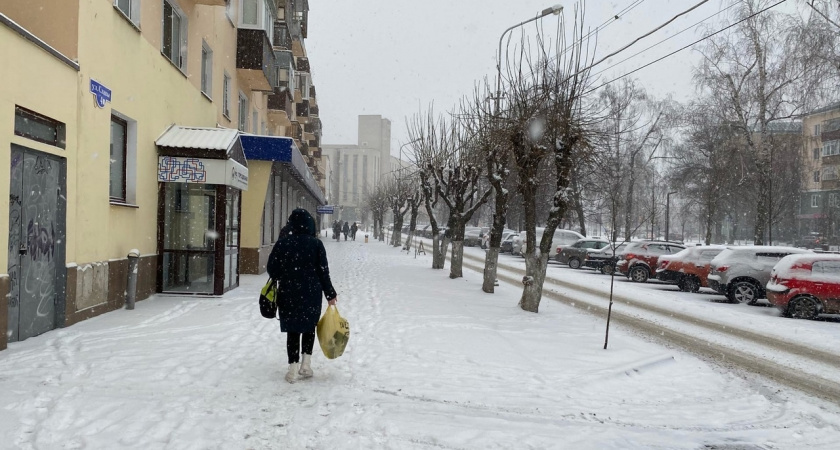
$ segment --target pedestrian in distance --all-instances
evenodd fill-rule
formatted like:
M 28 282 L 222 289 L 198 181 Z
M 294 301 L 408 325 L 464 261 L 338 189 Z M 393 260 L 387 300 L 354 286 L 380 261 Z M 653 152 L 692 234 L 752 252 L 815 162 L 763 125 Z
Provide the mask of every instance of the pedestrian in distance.
M 340 237 L 341 231 L 340 221 L 336 220 L 334 223 L 333 234 L 335 240 L 340 241 Z
M 351 240 L 355 241 L 355 236 L 358 230 L 358 226 L 357 225 L 354 221 L 350 228 L 350 230 Z
M 342 228 L 342 232 L 344 236 L 344 240 L 346 241 L 350 230 L 348 223 L 348 222 L 345 221 Z
M 298 208 L 291 213 L 286 226 L 290 233 L 282 236 L 275 244 L 269 257 L 267 268 L 269 276 L 278 281 L 277 302 L 281 331 L 287 334 L 286 346 L 289 366 L 284 380 L 292 384 L 299 378 L 312 378 L 311 358 L 314 346 L 316 326 L 321 315 L 322 295 L 326 296 L 329 305 L 334 305 L 339 298 L 331 283 L 326 252 L 323 243 L 318 238 L 314 219 L 307 210 Z

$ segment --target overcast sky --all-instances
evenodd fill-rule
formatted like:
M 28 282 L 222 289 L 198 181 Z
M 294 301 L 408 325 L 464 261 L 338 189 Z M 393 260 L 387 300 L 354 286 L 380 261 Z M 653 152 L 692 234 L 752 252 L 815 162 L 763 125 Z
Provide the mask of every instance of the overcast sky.
M 405 120 L 433 102 L 437 111 L 450 108 L 484 76 L 495 77 L 499 37 L 506 28 L 533 17 L 540 11 L 558 2 L 549 0 L 310 0 L 309 35 L 306 43 L 324 131 L 323 144 L 355 144 L 357 140 L 357 116 L 361 114 L 379 114 L 392 121 L 392 154 L 396 154 L 399 145 L 406 142 Z M 608 54 L 666 21 L 700 0 L 588 0 L 586 23 L 594 29 L 629 6 L 637 6 L 599 32 L 597 58 Z M 690 43 L 701 36 L 694 25 L 728 6 L 732 0 L 712 0 L 615 57 L 604 68 L 687 28 L 691 29 L 605 72 L 605 80 L 621 75 Z M 696 92 L 691 79 L 692 67 L 698 60 L 697 52 L 685 51 L 634 74 L 649 92 L 658 97 L 673 95 L 678 101 L 689 98 Z M 549 35 L 554 35 L 559 22 L 558 16 L 548 16 L 540 20 Z M 718 29 L 722 22 L 731 23 L 731 16 L 723 12 L 707 22 Z M 571 23 L 574 2 L 559 2 L 566 8 L 565 19 Z M 536 29 L 533 23 L 522 27 L 532 36 Z M 522 32 L 517 28 L 515 42 Z

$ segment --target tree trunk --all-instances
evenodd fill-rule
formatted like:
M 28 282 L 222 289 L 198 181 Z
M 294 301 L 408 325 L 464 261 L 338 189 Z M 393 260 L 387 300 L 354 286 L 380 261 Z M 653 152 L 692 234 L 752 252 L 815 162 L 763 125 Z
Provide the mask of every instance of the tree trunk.
M 633 201 L 635 182 L 635 154 L 631 155 L 629 170 L 629 180 L 625 208 L 625 227 L 624 234 L 625 240 L 629 242 L 631 239 L 631 225 L 633 209 Z
M 487 293 L 494 293 L 494 288 L 496 283 L 498 258 L 500 249 L 497 247 L 491 247 L 487 250 L 485 262 L 484 276 L 482 290 Z
M 577 216 L 581 234 L 587 237 L 586 224 L 586 219 L 584 210 L 581 198 L 581 193 L 578 182 L 576 177 L 573 177 L 571 181 L 573 193 L 574 193 L 573 202 L 574 200 L 574 206 Z
M 487 293 L 494 293 L 494 288 L 496 283 L 498 259 L 502 235 L 507 215 L 508 193 L 501 187 L 501 183 L 498 184 L 501 189 L 497 189 L 495 193 L 495 211 L 493 215 L 493 222 L 488 241 L 488 247 L 485 259 L 484 277 L 482 290 Z
M 464 277 L 462 271 L 463 265 L 463 240 L 459 241 L 452 241 L 452 254 L 450 266 L 450 273 L 449 277 L 452 279 Z
M 433 241 L 432 253 L 433 257 L 432 265 L 432 269 L 443 269 L 445 261 L 445 254 L 441 251 L 441 247 L 442 247 L 439 235 L 435 234 L 432 239 Z
M 549 253 L 542 253 L 538 256 L 532 255 L 526 255 L 526 273 L 532 275 L 527 275 L 523 279 L 524 289 L 519 304 L 520 308 L 529 312 L 538 313 L 547 266 L 547 262 L 549 257 Z
M 449 244 L 451 240 L 447 237 L 444 237 L 442 242 L 440 245 L 439 253 L 436 253 L 436 257 L 438 258 L 437 262 L 437 266 L 432 268 L 439 269 L 444 269 L 445 267 L 446 256 L 448 251 Z

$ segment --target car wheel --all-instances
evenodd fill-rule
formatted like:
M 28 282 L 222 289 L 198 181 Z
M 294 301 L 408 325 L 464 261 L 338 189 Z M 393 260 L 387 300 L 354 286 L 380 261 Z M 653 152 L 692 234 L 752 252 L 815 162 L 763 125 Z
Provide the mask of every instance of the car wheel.
M 568 262 L 568 266 L 573 269 L 580 269 L 581 265 L 581 261 L 577 258 L 570 258 Z
M 788 307 L 788 312 L 791 317 L 799 319 L 806 319 L 811 320 L 816 318 L 819 314 L 821 309 L 821 305 L 819 301 L 812 297 L 798 297 L 791 301 Z
M 686 277 L 681 277 L 678 282 L 677 285 L 680 291 L 687 292 L 688 292 L 688 289 L 686 285 Z
M 745 303 L 749 305 L 752 305 L 756 303 L 759 297 L 759 290 L 753 283 L 746 281 L 741 281 L 733 284 L 729 289 L 727 297 L 732 303 Z
M 607 275 L 613 275 L 613 274 L 615 270 L 613 265 L 609 263 L 605 263 L 600 269 L 601 273 Z
M 695 293 L 699 292 L 700 286 L 700 280 L 693 276 L 687 276 L 682 279 L 685 288 L 684 291 L 688 292 Z
M 643 283 L 647 281 L 649 276 L 648 270 L 642 266 L 637 266 L 632 268 L 630 272 L 630 279 L 635 282 Z

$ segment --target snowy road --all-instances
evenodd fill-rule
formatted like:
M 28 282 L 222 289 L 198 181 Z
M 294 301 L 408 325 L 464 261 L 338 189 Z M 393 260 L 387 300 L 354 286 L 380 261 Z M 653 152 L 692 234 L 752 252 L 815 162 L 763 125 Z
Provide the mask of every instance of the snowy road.
M 800 395 L 757 377 L 747 377 L 650 341 L 621 325 L 612 329 L 610 350 L 603 351 L 603 320 L 545 298 L 539 314 L 524 313 L 515 306 L 521 290 L 502 284 L 494 295 L 481 293 L 481 274 L 467 270 L 463 279 L 449 280 L 447 271 L 430 270 L 431 256 L 411 257 L 381 243 L 325 241 L 343 314 L 350 321 L 352 335 L 346 354 L 331 362 L 315 351 L 313 379 L 290 385 L 281 380 L 285 368 L 284 341 L 275 322 L 260 318 L 255 301 L 264 276 L 242 276 L 241 287 L 218 299 L 198 299 L 158 296 L 138 303 L 135 311 L 118 311 L 11 345 L 0 357 L 0 448 L 45 449 L 59 448 L 226 449 L 273 448 L 507 449 L 512 448 L 834 448 L 840 429 L 840 414 L 836 406 Z

